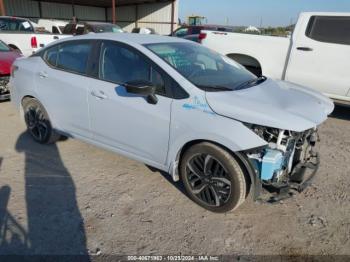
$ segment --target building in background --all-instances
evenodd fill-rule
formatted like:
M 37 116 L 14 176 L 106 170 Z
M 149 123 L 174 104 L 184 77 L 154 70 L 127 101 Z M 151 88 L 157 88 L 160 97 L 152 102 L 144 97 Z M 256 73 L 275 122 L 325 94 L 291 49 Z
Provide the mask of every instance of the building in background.
M 63 20 L 71 20 L 75 18 L 79 21 L 101 21 L 114 22 L 126 31 L 131 32 L 134 27 L 140 28 L 144 27 L 153 29 L 159 34 L 163 34 L 167 35 L 176 29 L 178 18 L 178 0 L 45 0 L 41 1 L 37 0 L 0 0 L 0 11 L 1 15 L 16 16 L 29 18 L 33 20 L 40 18 Z

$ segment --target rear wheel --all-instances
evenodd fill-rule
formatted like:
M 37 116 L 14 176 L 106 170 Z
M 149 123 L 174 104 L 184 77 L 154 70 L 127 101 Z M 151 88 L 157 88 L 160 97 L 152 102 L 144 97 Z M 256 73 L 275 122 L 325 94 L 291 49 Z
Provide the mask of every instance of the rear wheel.
M 33 98 L 28 98 L 23 101 L 23 108 L 25 121 L 27 128 L 27 130 L 34 140 L 42 144 L 50 144 L 55 142 L 60 139 L 60 135 L 53 130 L 50 120 L 46 111 L 39 101 Z
M 236 160 L 229 152 L 218 146 L 210 143 L 205 142 L 193 146 L 185 152 L 181 161 L 180 171 L 182 180 L 190 198 L 195 202 L 206 209 L 215 212 L 226 212 L 235 209 L 244 202 L 246 195 L 246 183 L 243 171 L 239 164 Z

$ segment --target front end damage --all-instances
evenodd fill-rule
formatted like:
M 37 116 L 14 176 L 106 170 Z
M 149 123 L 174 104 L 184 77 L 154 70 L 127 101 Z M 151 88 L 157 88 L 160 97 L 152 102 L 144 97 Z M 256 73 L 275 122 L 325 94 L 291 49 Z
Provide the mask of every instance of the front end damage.
M 0 101 L 6 100 L 10 99 L 10 94 L 9 87 L 8 82 L 9 84 L 10 75 L 0 75 Z
M 277 202 L 283 199 L 293 196 L 295 192 L 302 192 L 311 182 L 317 171 L 319 164 L 319 156 L 315 149 L 316 142 L 319 140 L 317 129 L 310 129 L 303 132 L 297 132 L 272 128 L 264 127 L 256 125 L 246 125 L 260 137 L 264 139 L 269 144 L 264 147 L 244 152 L 251 167 L 257 179 L 255 179 L 255 200 L 263 200 L 272 203 Z M 263 188 L 270 194 L 261 194 Z

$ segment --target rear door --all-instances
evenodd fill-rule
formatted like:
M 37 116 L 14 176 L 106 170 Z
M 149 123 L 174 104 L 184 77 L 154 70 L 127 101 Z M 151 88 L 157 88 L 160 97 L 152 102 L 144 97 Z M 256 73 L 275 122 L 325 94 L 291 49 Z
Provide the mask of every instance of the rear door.
M 91 136 L 90 130 L 87 99 L 88 89 L 91 79 L 87 76 L 89 59 L 93 49 L 93 45 L 92 41 L 81 40 L 77 41 L 71 41 L 56 45 L 46 50 L 40 63 L 37 70 L 37 75 L 35 76 L 37 91 L 40 100 L 48 111 L 51 119 L 57 128 L 74 136 L 79 136 L 87 138 Z
M 286 80 L 302 85 L 313 88 L 335 98 L 347 95 L 350 88 L 350 77 L 349 73 L 350 63 L 350 17 L 340 16 L 313 16 L 309 17 L 304 17 L 305 23 L 307 27 L 300 30 L 294 38 L 294 42 L 292 47 L 290 60 L 288 66 L 286 74 Z M 307 23 L 307 18 L 310 21 Z
M 107 146 L 126 153 L 137 158 L 154 162 L 158 164 L 164 164 L 167 156 L 169 137 L 170 116 L 172 100 L 169 94 L 168 86 L 169 80 L 163 72 L 154 64 L 137 50 L 129 46 L 112 41 L 103 41 L 101 44 L 99 58 L 99 71 L 95 80 L 90 83 L 90 88 L 88 97 L 91 119 L 91 128 L 94 140 Z M 146 80 L 150 81 L 157 86 L 157 92 L 158 104 L 149 104 L 144 97 L 127 93 L 122 84 L 133 80 Z

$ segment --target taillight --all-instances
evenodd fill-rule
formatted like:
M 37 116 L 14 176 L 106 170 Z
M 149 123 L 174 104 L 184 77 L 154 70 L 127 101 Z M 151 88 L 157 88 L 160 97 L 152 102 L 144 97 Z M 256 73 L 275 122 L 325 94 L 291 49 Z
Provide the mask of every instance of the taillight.
M 202 43 L 202 39 L 203 41 L 207 36 L 207 34 L 205 33 L 200 33 L 198 39 L 199 39 L 199 43 Z
M 31 47 L 33 48 L 37 48 L 38 47 L 37 40 L 37 39 L 34 35 L 31 39 Z

